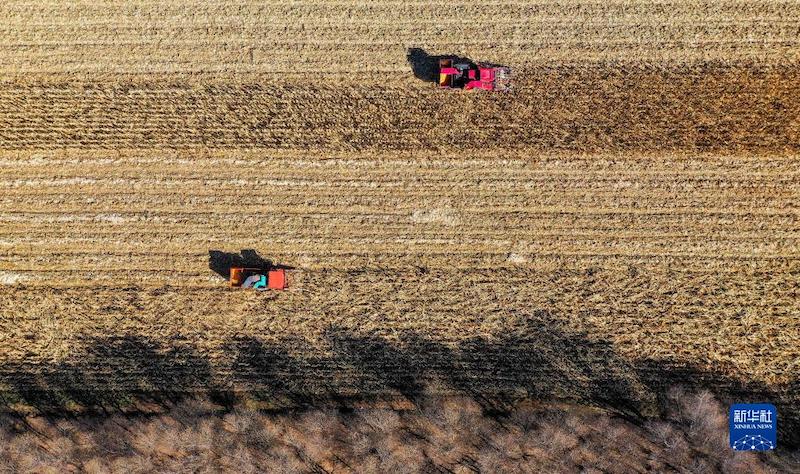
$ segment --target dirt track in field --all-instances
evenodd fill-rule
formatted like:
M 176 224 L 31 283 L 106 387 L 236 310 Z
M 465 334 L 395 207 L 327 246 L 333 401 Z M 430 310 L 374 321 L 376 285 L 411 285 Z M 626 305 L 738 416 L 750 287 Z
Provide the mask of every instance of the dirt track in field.
M 767 399 L 796 412 L 800 322 L 800 95 L 798 5 L 792 2 L 496 2 L 492 3 L 310 2 L 292 5 L 241 3 L 114 2 L 65 6 L 14 1 L 0 7 L 0 100 L 0 383 L 7 396 L 33 404 L 116 403 L 135 392 L 245 390 L 286 404 L 321 396 L 366 396 L 411 393 L 425 383 L 485 396 L 568 398 L 650 412 L 667 387 L 680 383 L 707 387 L 737 399 Z M 409 48 L 503 62 L 515 69 L 515 91 L 508 95 L 444 93 L 421 79 Z M 289 292 L 265 294 L 230 291 L 208 268 L 208 251 L 249 249 L 294 268 Z

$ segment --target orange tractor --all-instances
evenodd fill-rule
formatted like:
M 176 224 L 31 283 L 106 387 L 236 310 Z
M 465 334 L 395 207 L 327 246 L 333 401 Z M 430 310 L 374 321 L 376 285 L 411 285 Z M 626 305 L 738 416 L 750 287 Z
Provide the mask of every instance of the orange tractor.
M 256 268 L 230 267 L 230 277 L 229 282 L 231 287 L 251 288 L 262 291 L 269 289 L 283 290 L 287 288 L 286 270 L 282 269 L 273 269 L 265 271 L 264 269 Z
M 219 250 L 209 250 L 209 268 L 220 276 L 227 279 L 231 287 L 250 288 L 257 290 L 265 290 L 269 289 L 282 290 L 288 287 L 287 270 L 293 268 L 283 265 L 275 265 L 271 260 L 263 258 L 253 249 L 244 249 L 239 252 L 227 252 Z

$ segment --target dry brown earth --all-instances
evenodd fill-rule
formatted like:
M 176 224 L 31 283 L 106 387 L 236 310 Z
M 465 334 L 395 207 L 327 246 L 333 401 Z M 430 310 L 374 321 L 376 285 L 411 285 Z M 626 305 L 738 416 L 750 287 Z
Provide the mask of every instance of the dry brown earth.
M 773 400 L 796 414 L 800 329 L 800 160 L 800 6 L 795 2 L 388 2 L 104 2 L 11 2 L 0 7 L 0 111 L 0 383 L 9 395 L 30 403 L 115 402 L 135 391 L 248 390 L 281 402 L 319 395 L 362 396 L 407 393 L 426 383 L 480 395 L 567 397 L 652 412 L 665 388 L 678 383 L 710 387 L 725 397 Z M 508 95 L 446 93 L 417 78 L 407 59 L 409 47 L 505 63 L 515 67 L 516 91 Z M 289 292 L 268 295 L 231 291 L 208 268 L 207 251 L 249 248 L 294 268 Z M 59 395 L 43 401 L 41 388 Z

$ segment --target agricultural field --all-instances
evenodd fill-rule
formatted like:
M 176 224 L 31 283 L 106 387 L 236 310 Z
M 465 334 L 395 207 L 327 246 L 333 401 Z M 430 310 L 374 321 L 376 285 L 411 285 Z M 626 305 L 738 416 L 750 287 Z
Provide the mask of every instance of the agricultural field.
M 244 393 L 279 407 L 325 398 L 405 397 L 418 392 L 463 393 L 494 402 L 527 397 L 575 401 L 644 414 L 656 414 L 666 390 L 676 385 L 711 389 L 724 400 L 767 400 L 778 405 L 787 434 L 800 424 L 800 3 L 792 1 L 433 1 L 179 1 L 40 2 L 11 0 L 0 5 L 0 247 L 0 390 L 7 403 L 44 407 L 114 406 L 145 394 Z M 514 92 L 497 94 L 437 90 L 430 80 L 430 63 L 445 53 L 506 64 L 514 70 Z M 292 269 L 288 291 L 261 293 L 232 290 L 209 267 L 209 251 L 235 252 L 246 248 Z

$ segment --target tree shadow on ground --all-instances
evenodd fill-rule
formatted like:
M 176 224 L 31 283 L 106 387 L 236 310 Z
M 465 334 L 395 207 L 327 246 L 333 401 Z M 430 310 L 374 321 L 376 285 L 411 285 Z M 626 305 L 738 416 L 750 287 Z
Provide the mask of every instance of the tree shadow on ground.
M 797 394 L 798 382 L 782 389 L 733 379 L 723 374 L 662 360 L 629 361 L 620 357 L 610 343 L 567 328 L 545 310 L 513 315 L 511 324 L 501 332 L 454 341 L 440 341 L 412 331 L 399 332 L 390 339 L 349 328 L 330 326 L 318 341 L 295 336 L 271 343 L 254 337 L 234 337 L 223 346 L 228 362 L 212 362 L 189 344 L 179 343 L 164 345 L 144 337 L 114 337 L 93 339 L 67 362 L 43 364 L 10 364 L 0 369 L 0 385 L 6 406 L 18 401 L 43 411 L 62 415 L 79 406 L 105 413 L 139 400 L 169 404 L 190 396 L 207 393 L 217 400 L 234 401 L 240 391 L 278 407 L 300 407 L 334 403 L 345 404 L 345 400 L 402 397 L 412 401 L 431 394 L 431 386 L 441 395 L 468 395 L 478 401 L 488 411 L 500 411 L 523 399 L 570 401 L 607 408 L 635 422 L 667 411 L 667 391 L 678 384 L 690 390 L 709 389 L 724 401 L 772 401 L 780 408 L 782 441 L 791 447 L 800 444 Z
M 389 393 L 396 391 L 410 399 L 420 395 L 428 385 L 439 385 L 482 401 L 487 406 L 520 398 L 554 398 L 579 400 L 609 407 L 636 416 L 640 414 L 644 387 L 638 386 L 630 365 L 618 358 L 608 344 L 589 341 L 583 334 L 568 334 L 562 331 L 548 313 L 539 311 L 524 319 L 514 332 L 486 337 L 473 337 L 450 345 L 412 332 L 400 334 L 398 344 L 392 344 L 380 337 L 356 334 L 341 328 L 330 328 L 324 335 L 333 351 L 332 360 L 341 361 L 358 371 L 347 384 L 365 384 L 367 391 Z
M 299 406 L 310 405 L 312 398 L 308 392 L 307 382 L 303 376 L 310 371 L 299 353 L 313 353 L 313 349 L 305 338 L 293 337 L 286 338 L 280 344 L 264 342 L 254 337 L 246 336 L 239 336 L 228 342 L 225 348 L 226 352 L 234 356 L 233 367 L 233 375 L 237 382 L 244 385 L 256 385 L 254 396 L 278 406 L 282 405 Z
M 259 255 L 257 251 L 253 249 L 244 249 L 239 252 L 226 252 L 218 250 L 209 250 L 209 268 L 216 273 L 226 279 L 230 277 L 230 269 L 234 267 L 257 268 L 266 271 L 270 269 L 283 269 L 290 270 L 295 268 L 293 267 L 276 263 Z
M 78 407 L 105 411 L 119 409 L 128 404 L 141 401 L 159 404 L 174 403 L 199 390 L 207 390 L 211 372 L 209 361 L 197 352 L 195 348 L 186 344 L 161 345 L 145 337 L 136 336 L 93 338 L 80 344 L 85 347 L 78 356 L 68 361 L 45 364 L 6 364 L 0 377 L 0 386 L 8 387 L 2 395 L 5 402 L 20 402 L 48 413 L 68 412 Z
M 480 402 L 486 410 L 500 411 L 522 399 L 561 400 L 603 407 L 635 422 L 667 412 L 669 388 L 680 386 L 693 390 L 708 389 L 726 401 L 773 400 L 787 415 L 781 430 L 787 443 L 800 443 L 794 432 L 800 421 L 795 414 L 798 400 L 788 391 L 731 378 L 723 374 L 665 360 L 630 361 L 619 356 L 610 343 L 566 328 L 547 311 L 537 310 L 525 315 L 516 315 L 512 330 L 448 343 L 411 331 L 398 334 L 395 341 L 341 327 L 330 326 L 321 338 L 328 354 L 323 356 L 304 341 L 293 340 L 286 346 L 265 343 L 253 338 L 235 342 L 228 349 L 236 355 L 237 376 L 243 385 L 259 379 L 270 386 L 263 396 L 273 400 L 277 397 L 290 398 L 296 403 L 312 405 L 322 400 L 353 393 L 403 396 L 412 401 L 427 394 L 430 387 L 439 387 L 446 393 L 465 394 Z M 285 347 L 299 348 L 290 356 Z

